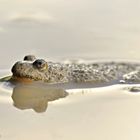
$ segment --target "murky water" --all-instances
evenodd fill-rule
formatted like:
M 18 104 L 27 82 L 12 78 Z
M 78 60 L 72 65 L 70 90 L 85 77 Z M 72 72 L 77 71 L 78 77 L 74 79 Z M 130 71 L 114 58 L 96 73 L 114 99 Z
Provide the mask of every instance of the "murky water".
M 61 61 L 71 59 L 84 59 L 102 61 L 108 60 L 139 61 L 140 57 L 139 53 L 140 49 L 140 42 L 139 38 L 140 34 L 140 18 L 139 14 L 140 10 L 140 2 L 137 0 L 129 1 L 131 0 L 105 0 L 70 0 L 72 1 L 56 0 L 29 0 L 19 1 L 15 0 L 11 1 L 5 0 L 0 0 L 0 54 L 1 58 L 0 60 L 1 76 L 9 75 L 11 67 L 15 61 L 22 60 L 25 54 L 34 54 L 41 58 L 46 58 L 46 60 Z M 66 97 L 58 100 L 48 102 L 48 89 L 41 87 L 35 89 L 30 87 L 24 88 L 21 86 L 16 88 L 17 93 L 13 92 L 12 88 L 5 88 L 5 86 L 1 86 L 0 95 L 0 140 L 19 140 L 30 139 L 36 140 L 40 139 L 45 140 L 79 140 L 77 139 L 84 140 L 86 139 L 91 140 L 96 139 L 100 140 L 104 139 L 109 140 L 125 140 L 140 139 L 139 129 L 140 131 L 140 113 L 139 109 L 140 103 L 140 96 L 138 91 L 136 94 L 123 90 L 122 89 L 123 85 L 115 85 L 106 87 L 81 90 L 69 90 L 70 94 Z M 64 93 L 64 91 L 60 89 L 54 93 Z M 56 96 L 52 99 L 57 99 Z

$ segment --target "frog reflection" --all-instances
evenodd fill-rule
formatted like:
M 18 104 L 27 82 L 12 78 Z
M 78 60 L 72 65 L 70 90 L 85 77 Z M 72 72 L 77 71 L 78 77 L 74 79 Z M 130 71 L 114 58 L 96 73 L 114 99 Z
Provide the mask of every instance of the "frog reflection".
M 22 110 L 27 109 L 32 109 L 36 112 L 38 113 L 45 112 L 47 108 L 49 100 L 50 101 L 52 101 L 57 100 L 57 99 L 66 97 L 69 94 L 61 88 L 44 87 L 36 86 L 38 85 L 33 85 L 19 84 L 21 85 L 17 85 L 13 90 L 12 99 L 13 99 L 13 103 L 15 107 Z

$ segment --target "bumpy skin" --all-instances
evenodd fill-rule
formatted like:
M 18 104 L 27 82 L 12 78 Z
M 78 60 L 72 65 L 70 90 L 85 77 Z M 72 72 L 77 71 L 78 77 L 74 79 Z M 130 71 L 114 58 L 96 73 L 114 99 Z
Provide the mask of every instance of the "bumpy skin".
M 97 63 L 83 64 L 85 63 L 79 64 L 74 63 L 70 64 L 57 63 L 49 62 L 44 61 L 46 60 L 40 59 L 35 59 L 35 61 L 33 56 L 33 60 L 28 57 L 30 60 L 16 62 L 12 68 L 12 72 L 13 74 L 12 78 L 15 79 L 20 79 L 20 80 L 24 79 L 28 79 L 32 81 L 41 81 L 51 83 L 56 83 L 75 82 L 91 82 L 98 83 L 103 82 L 118 81 L 127 82 L 125 81 L 134 82 L 139 82 L 140 80 L 140 67 L 138 64 L 124 63 L 117 63 L 113 62 L 109 63 Z

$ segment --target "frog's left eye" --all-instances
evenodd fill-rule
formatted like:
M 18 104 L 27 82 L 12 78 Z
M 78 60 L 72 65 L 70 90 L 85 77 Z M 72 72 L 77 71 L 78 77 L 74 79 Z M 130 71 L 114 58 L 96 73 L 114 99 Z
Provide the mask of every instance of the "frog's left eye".
M 27 55 L 24 57 L 24 61 L 32 61 L 36 60 L 36 57 L 33 55 Z
M 40 70 L 44 70 L 48 68 L 47 62 L 45 60 L 41 59 L 38 59 L 33 62 L 33 66 Z

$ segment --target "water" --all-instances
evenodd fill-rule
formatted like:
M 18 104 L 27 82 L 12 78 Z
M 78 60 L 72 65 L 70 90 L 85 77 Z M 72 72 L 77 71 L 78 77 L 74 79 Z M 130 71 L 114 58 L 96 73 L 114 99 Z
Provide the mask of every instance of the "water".
M 140 18 L 139 14 L 140 10 L 140 1 L 136 0 L 112 0 L 73 0 L 69 1 L 59 0 L 29 0 L 19 1 L 15 0 L 11 1 L 5 0 L 0 0 L 0 41 L 1 45 L 0 52 L 1 59 L 0 60 L 1 76 L 9 75 L 11 67 L 15 61 L 23 59 L 24 55 L 29 54 L 34 54 L 40 58 L 44 58 L 47 60 L 61 61 L 71 59 L 81 59 L 101 61 L 110 60 L 139 61 L 140 42 L 139 38 L 140 32 Z M 38 110 L 34 110 L 32 106 L 24 106 L 24 109 L 13 105 L 12 94 L 12 89 L 6 89 L 5 87 L 1 87 L 0 96 L 0 139 L 5 140 L 19 140 L 30 139 L 36 140 L 40 139 L 57 140 L 71 140 L 86 139 L 90 140 L 94 139 L 103 140 L 101 139 L 112 140 L 125 140 L 140 139 L 139 131 L 140 127 L 140 114 L 139 110 L 140 102 L 139 103 L 140 97 L 139 92 L 135 93 L 135 94 L 122 89 L 123 85 L 116 85 L 99 88 L 95 88 L 91 90 L 79 91 L 75 90 L 69 91 L 70 95 L 65 98 L 51 102 L 48 102 L 47 108 L 45 108 L 43 103 L 36 107 L 44 113 L 37 113 Z M 34 102 L 29 100 L 29 104 Z
M 140 45 L 139 37 L 140 29 L 139 4 L 138 0 L 131 1 L 121 0 L 115 0 L 113 1 L 109 0 L 105 1 L 101 0 L 81 0 L 83 1 L 76 0 L 68 1 L 58 0 L 60 1 L 55 0 L 47 1 L 43 0 L 37 1 L 28 0 L 23 2 L 14 0 L 10 2 L 5 0 L 1 0 L 0 3 L 1 8 L 0 11 L 1 20 L 0 21 L 0 31 L 1 53 L 1 67 L 7 68 L 12 65 L 15 60 L 20 59 L 24 56 L 23 55 L 32 53 L 44 58 L 58 60 L 65 58 L 70 58 L 101 59 L 130 59 L 128 60 L 137 59 L 137 61 L 140 57 L 138 53 L 140 49 L 139 45 Z M 3 59 L 5 61 L 3 64 Z

